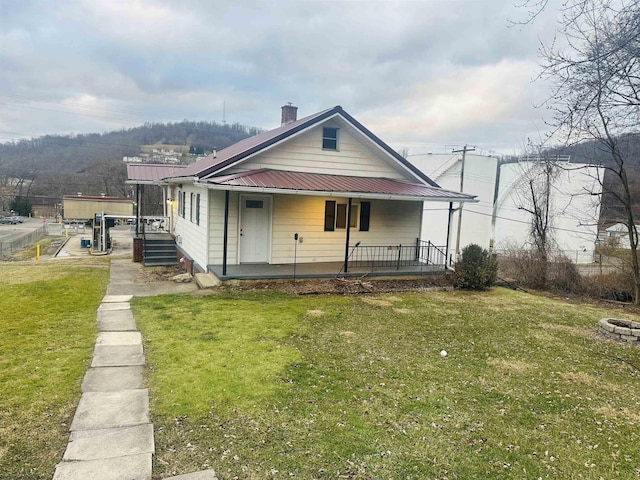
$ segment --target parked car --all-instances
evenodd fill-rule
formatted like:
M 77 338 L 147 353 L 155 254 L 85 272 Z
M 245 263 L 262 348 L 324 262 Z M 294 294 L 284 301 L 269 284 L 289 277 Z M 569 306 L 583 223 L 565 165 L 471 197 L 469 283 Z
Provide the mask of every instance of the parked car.
M 14 215 L 10 218 L 13 220 L 14 224 L 21 223 L 25 222 L 24 221 L 23 217 Z
M 0 217 L 0 224 L 17 224 L 18 222 L 11 217 Z

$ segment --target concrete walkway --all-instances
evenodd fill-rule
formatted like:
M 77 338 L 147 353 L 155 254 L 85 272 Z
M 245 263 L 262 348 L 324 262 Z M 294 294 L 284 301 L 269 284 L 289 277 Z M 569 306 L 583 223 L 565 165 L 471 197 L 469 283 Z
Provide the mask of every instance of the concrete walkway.
M 141 334 L 137 329 L 129 302 L 133 295 L 107 295 L 98 309 L 97 317 L 98 331 L 91 368 L 87 372 L 81 387 L 82 395 L 72 423 L 69 442 L 61 463 L 56 468 L 53 480 L 151 480 L 152 458 L 154 451 L 153 427 L 149 419 L 149 391 L 143 387 L 142 369 L 145 362 Z
M 56 467 L 53 480 L 150 480 L 152 475 L 152 456 L 155 450 L 153 432 L 149 414 L 149 395 L 143 384 L 143 369 L 145 361 L 141 334 L 137 328 L 129 302 L 134 295 L 141 296 L 156 295 L 166 293 L 184 293 L 198 289 L 194 284 L 176 284 L 172 282 L 137 282 L 137 274 L 142 268 L 140 264 L 133 263 L 130 258 L 114 258 L 111 263 L 110 280 L 106 295 L 98 309 L 97 316 L 98 333 L 91 365 L 84 378 L 81 389 L 82 393 L 71 427 L 69 442 L 62 461 Z M 173 480 L 218 480 L 213 469 L 174 477 Z

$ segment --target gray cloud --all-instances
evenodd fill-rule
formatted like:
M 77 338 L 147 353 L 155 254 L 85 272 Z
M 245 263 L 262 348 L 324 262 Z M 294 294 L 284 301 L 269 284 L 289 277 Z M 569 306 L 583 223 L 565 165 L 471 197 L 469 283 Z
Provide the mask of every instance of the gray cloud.
M 157 0 L 97 2 L 90 0 L 55 2 L 27 0 L 2 3 L 0 22 L 0 140 L 49 133 L 99 131 L 136 125 L 145 121 L 222 120 L 222 103 L 226 104 L 227 120 L 268 128 L 278 125 L 280 105 L 290 101 L 299 106 L 301 116 L 339 104 L 389 142 L 476 142 L 498 149 L 516 148 L 542 125 L 542 113 L 531 106 L 545 95 L 544 85 L 529 82 L 535 76 L 538 39 L 551 36 L 553 9 L 544 13 L 548 17 L 525 29 L 508 27 L 508 20 L 519 15 L 513 0 L 332 1 L 294 0 L 249 1 Z

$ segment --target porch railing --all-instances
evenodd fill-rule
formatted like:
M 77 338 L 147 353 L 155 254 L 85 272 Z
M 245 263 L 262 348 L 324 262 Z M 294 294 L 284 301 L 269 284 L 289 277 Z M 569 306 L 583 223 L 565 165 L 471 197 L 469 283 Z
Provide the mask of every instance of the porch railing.
M 415 244 L 405 245 L 400 244 L 396 245 L 377 246 L 357 244 L 351 248 L 351 254 L 349 262 L 349 267 L 380 268 L 394 268 L 398 270 L 402 267 L 415 267 L 446 268 L 447 258 L 444 246 L 437 246 L 429 241 L 424 241 L 417 239 Z

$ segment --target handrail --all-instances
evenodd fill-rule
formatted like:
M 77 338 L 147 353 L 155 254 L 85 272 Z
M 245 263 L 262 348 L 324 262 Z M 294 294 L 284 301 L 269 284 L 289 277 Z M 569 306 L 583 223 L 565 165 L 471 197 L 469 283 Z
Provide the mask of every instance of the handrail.
M 365 245 L 357 244 L 350 247 L 352 254 L 349 263 L 350 266 L 357 267 L 368 267 L 372 268 L 381 267 L 394 267 L 398 270 L 403 266 L 433 266 L 442 268 L 446 268 L 446 258 L 445 247 L 438 246 L 429 241 L 424 241 L 417 239 L 415 245 Z

